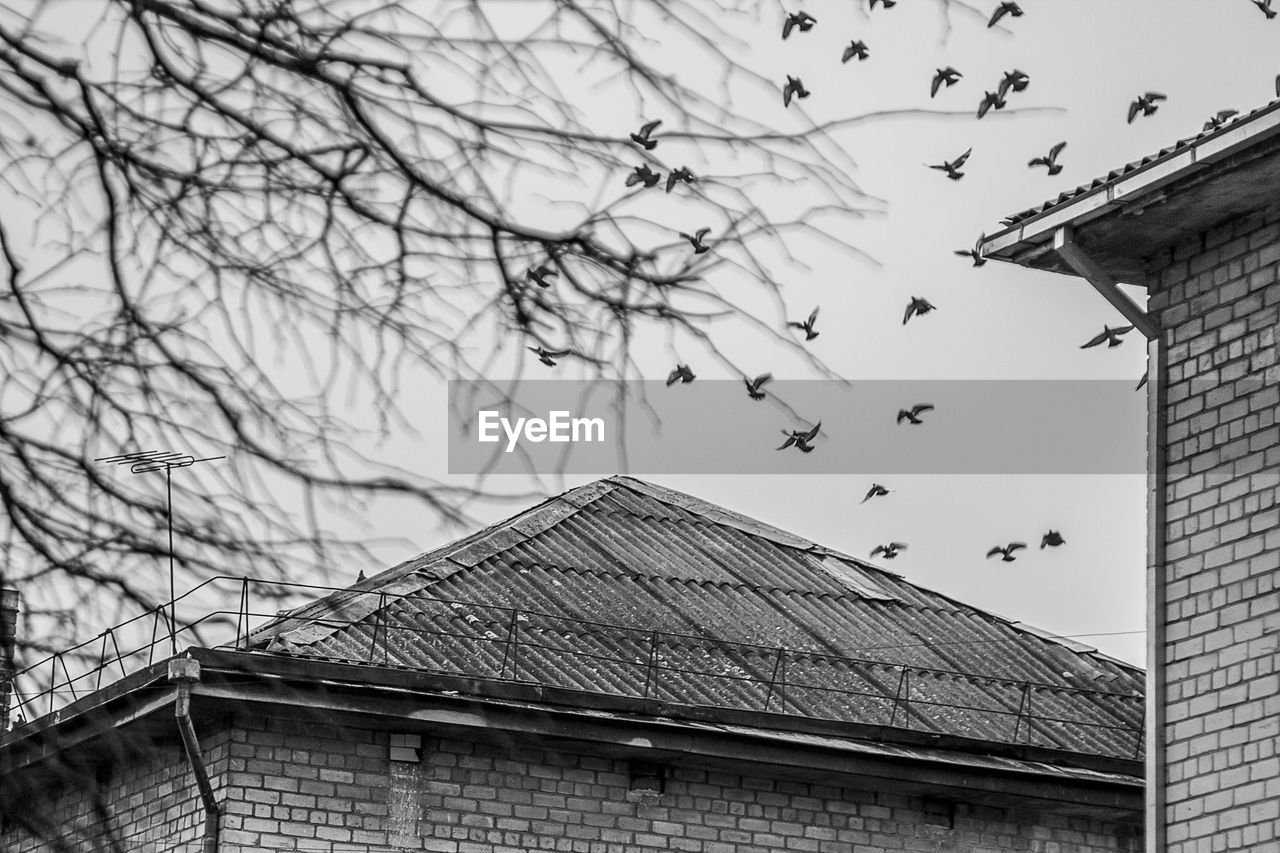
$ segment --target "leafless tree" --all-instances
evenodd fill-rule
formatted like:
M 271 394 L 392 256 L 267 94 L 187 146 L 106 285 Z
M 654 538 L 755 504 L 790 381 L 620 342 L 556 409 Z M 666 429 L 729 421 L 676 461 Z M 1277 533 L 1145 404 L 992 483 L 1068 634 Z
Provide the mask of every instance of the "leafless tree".
M 708 319 L 730 315 L 773 338 L 781 325 L 766 307 L 781 302 L 769 266 L 788 257 L 785 241 L 800 233 L 851 250 L 848 225 L 866 205 L 834 134 L 868 115 L 821 124 L 782 106 L 779 83 L 756 66 L 747 32 L 780 26 L 777 4 L 747 0 L 534 0 L 522 3 L 307 0 L 6 0 L 0 3 L 0 251 L 0 569 L 59 630 L 24 632 L 27 653 L 77 637 L 77 615 L 129 616 L 164 600 L 146 567 L 166 565 L 164 476 L 129 478 L 93 462 L 94 457 L 153 447 L 229 457 L 225 463 L 184 469 L 173 477 L 179 590 L 214 575 L 296 576 L 296 569 L 332 568 L 364 547 L 325 523 L 333 510 L 354 513 L 380 495 L 409 496 L 439 518 L 459 520 L 471 492 L 389 461 L 378 441 L 408 429 L 401 401 L 415 380 L 477 377 L 518 365 L 527 345 L 572 350 L 569 366 L 603 378 L 636 378 L 636 336 L 667 330 L 691 337 L 727 363 Z M 658 173 L 689 165 L 698 179 L 671 192 L 623 184 L 642 162 Z M 695 255 L 666 215 L 676 205 L 711 231 L 712 252 Z M 645 152 L 628 137 L 645 120 L 662 119 L 659 147 Z M 543 263 L 558 275 L 543 289 L 525 274 Z

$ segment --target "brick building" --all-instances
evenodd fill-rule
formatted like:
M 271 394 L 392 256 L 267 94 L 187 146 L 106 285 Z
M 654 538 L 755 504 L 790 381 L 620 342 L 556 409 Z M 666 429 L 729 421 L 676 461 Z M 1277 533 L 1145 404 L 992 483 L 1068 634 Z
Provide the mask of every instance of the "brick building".
M 901 577 L 692 497 L 617 476 L 570 491 L 489 528 L 272 619 L 221 648 L 196 648 L 139 670 L 0 736 L 0 847 L 6 851 L 374 851 L 622 853 L 626 851 L 873 853 L 888 850 L 1075 853 L 1141 849 L 1143 672 L 1095 651 L 910 584 Z
M 1013 225 L 985 242 L 987 256 L 1085 278 L 1149 338 L 1149 452 L 1148 667 L 1148 850 L 1175 853 L 1280 850 L 1280 590 L 1280 422 L 1280 369 L 1276 347 L 1280 316 L 1280 101 L 1220 128 L 1188 139 L 1013 219 Z M 1116 282 L 1144 286 L 1148 299 L 1144 309 L 1116 289 Z

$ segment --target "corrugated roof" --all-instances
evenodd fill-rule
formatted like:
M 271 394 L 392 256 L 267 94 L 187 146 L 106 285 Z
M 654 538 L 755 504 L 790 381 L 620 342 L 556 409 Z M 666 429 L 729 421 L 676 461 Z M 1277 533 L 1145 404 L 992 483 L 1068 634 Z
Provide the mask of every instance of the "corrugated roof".
M 1229 118 L 1221 127 L 1205 130 L 1192 136 L 1181 139 L 1155 153 L 1130 162 L 1072 190 L 1066 191 L 1039 205 L 1007 217 L 1002 222 L 1006 229 L 990 236 L 992 240 L 1009 230 L 1034 217 L 1042 215 L 1077 199 L 1095 192 L 1101 192 L 1135 171 L 1152 166 L 1177 154 L 1187 147 L 1213 137 L 1221 136 L 1236 130 L 1240 123 L 1249 121 L 1276 108 L 1280 103 L 1278 99 L 1249 112 Z
M 266 652 L 520 682 L 707 708 L 742 709 L 944 734 L 1131 760 L 1141 754 L 1142 670 L 911 584 L 900 576 L 695 498 L 627 477 L 611 477 L 565 493 L 519 515 L 285 615 L 254 634 L 252 647 Z

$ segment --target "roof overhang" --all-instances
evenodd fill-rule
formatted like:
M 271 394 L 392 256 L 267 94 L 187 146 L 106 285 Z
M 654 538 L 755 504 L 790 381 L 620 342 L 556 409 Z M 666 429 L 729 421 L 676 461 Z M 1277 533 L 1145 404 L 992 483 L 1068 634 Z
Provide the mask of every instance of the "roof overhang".
M 1109 180 L 1099 182 L 991 236 L 981 244 L 985 257 L 1070 275 L 1084 275 L 1055 249 L 1055 239 L 1061 246 L 1065 234 L 1112 280 L 1146 287 L 1148 274 L 1163 252 L 1187 236 L 1206 231 L 1226 220 L 1280 203 L 1280 108 L 1280 100 L 1216 131 L 1203 134 Z
M 229 650 L 191 649 L 190 654 L 202 664 L 202 680 L 193 687 L 193 713 L 220 715 L 241 709 L 290 715 L 317 714 L 402 731 L 470 730 L 472 736 L 586 743 L 595 752 L 678 764 L 689 760 L 773 768 L 796 778 L 829 780 L 870 779 L 887 790 L 975 795 L 1013 806 L 1033 801 L 1067 813 L 1105 813 L 1117 821 L 1136 821 L 1142 812 L 1143 790 L 1141 762 L 1104 761 L 1094 767 L 1088 758 L 1029 748 L 988 750 L 978 743 L 963 745 L 924 731 L 906 739 L 857 727 L 771 715 L 681 707 L 652 701 L 612 702 L 537 685 L 498 682 Z M 68 766 L 119 760 L 125 754 L 177 736 L 172 714 L 173 688 L 164 681 L 164 661 L 65 708 L 57 717 L 48 717 L 0 736 L 0 777 L 27 772 L 56 776 Z

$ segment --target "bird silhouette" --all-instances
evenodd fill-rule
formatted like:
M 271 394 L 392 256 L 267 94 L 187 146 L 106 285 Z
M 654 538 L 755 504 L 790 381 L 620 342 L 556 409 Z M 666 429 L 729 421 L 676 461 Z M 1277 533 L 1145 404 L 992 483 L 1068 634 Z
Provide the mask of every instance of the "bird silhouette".
M 743 380 L 746 386 L 749 397 L 753 400 L 763 400 L 768 395 L 760 389 L 773 378 L 770 373 L 758 375 L 754 380 L 745 378 Z
M 1252 0 L 1253 4 L 1259 8 L 1264 14 L 1267 20 L 1275 19 L 1277 12 L 1271 8 L 1272 0 Z
M 1135 387 L 1135 391 L 1141 390 L 1148 383 L 1149 375 L 1149 368 L 1143 375 Z
M 799 28 L 801 32 L 809 32 L 818 20 L 805 11 L 799 11 L 799 12 L 788 14 L 783 24 L 782 39 L 787 39 L 795 28 Z
M 998 85 L 997 93 L 1002 100 L 1010 91 L 1015 92 L 1021 92 L 1028 88 L 1030 79 L 1029 75 L 1017 69 L 1014 69 L 1004 73 L 1003 77 Z
M 630 187 L 638 183 L 642 183 L 645 187 L 650 188 L 656 186 L 662 177 L 657 173 L 652 171 L 647 164 L 643 164 L 634 168 L 632 173 L 626 177 L 626 186 Z
M 990 549 L 987 553 L 988 558 L 1002 553 L 1002 561 L 1007 562 L 1011 562 L 1015 560 L 1014 552 L 1018 550 L 1028 548 L 1025 542 L 1011 542 L 1003 547 L 997 546 Z
M 970 148 L 953 160 L 944 162 L 940 164 L 927 164 L 929 168 L 942 171 L 946 173 L 947 177 L 953 180 L 959 180 L 965 175 L 960 170 L 971 154 L 973 148 Z
M 678 169 L 672 170 L 667 177 L 665 188 L 666 193 L 670 193 L 677 182 L 682 182 L 686 184 L 693 184 L 697 179 L 691 171 L 686 167 L 683 166 Z
M 556 362 L 554 359 L 562 358 L 570 354 L 572 350 L 558 350 L 560 351 L 547 350 L 539 346 L 540 347 L 528 347 L 526 348 L 538 355 L 540 362 L 551 367 L 556 367 Z
M 803 83 L 800 78 L 787 75 L 787 82 L 783 88 L 783 94 L 784 106 L 788 108 L 793 96 L 800 99 L 809 97 L 811 93 L 805 88 Z
M 949 88 L 955 84 L 963 75 L 953 67 L 947 66 L 948 67 L 937 69 L 932 79 L 931 86 L 931 98 L 935 97 L 940 87 L 945 84 Z
M 814 328 L 819 311 L 819 307 L 815 307 L 806 321 L 802 323 L 793 321 L 788 322 L 788 326 L 800 329 L 805 332 L 805 340 L 809 341 L 814 339 L 820 335 Z
M 1051 529 L 1043 535 L 1040 545 L 1040 549 L 1044 549 L 1046 546 L 1053 547 L 1057 547 L 1065 544 L 1065 541 L 1058 531 Z
M 1203 131 L 1212 131 L 1217 130 L 1224 126 L 1230 119 L 1238 114 L 1238 111 L 1233 109 L 1219 111 L 1209 118 L 1203 127 Z
M 363 570 L 359 570 L 356 582 L 358 583 L 362 582 L 366 580 L 366 576 Z
M 679 232 L 679 236 L 689 241 L 694 250 L 695 254 L 701 254 L 707 252 L 710 248 L 703 242 L 706 235 L 710 232 L 711 228 L 701 228 L 696 231 L 693 236 L 684 232 Z
M 669 387 L 678 381 L 684 384 L 692 383 L 696 377 L 689 367 L 683 364 L 678 364 L 674 370 L 667 376 L 666 385 Z
M 900 551 L 907 549 L 907 544 L 898 542 L 891 542 L 886 545 L 877 545 L 870 553 L 870 558 L 874 559 L 878 555 L 883 555 L 884 559 L 893 559 L 897 557 Z
M 1128 123 L 1132 123 L 1140 111 L 1143 116 L 1150 116 L 1158 110 L 1158 102 L 1167 100 L 1167 96 L 1157 92 L 1147 92 L 1137 97 L 1130 105 L 1128 112 Z
M 919 315 L 923 315 L 933 310 L 936 310 L 936 307 L 923 298 L 913 296 L 904 313 L 903 326 L 914 316 Z
M 863 503 L 875 497 L 885 496 L 891 491 L 877 483 L 873 483 L 860 503 Z
M 801 452 L 808 453 L 814 449 L 810 443 L 816 438 L 821 426 L 820 420 L 815 426 L 808 430 L 782 430 L 783 434 L 788 436 L 783 445 L 775 449 L 781 451 L 793 446 L 797 447 Z
M 980 102 L 977 113 L 977 118 L 981 119 L 992 109 L 1001 110 L 1008 104 L 1001 93 L 986 91 L 983 100 Z
M 905 420 L 912 425 L 919 425 L 924 423 L 919 416 L 924 412 L 932 410 L 936 407 L 930 404 L 915 404 L 909 409 L 900 409 L 897 415 L 896 422 L 900 424 Z
M 985 239 L 985 233 L 980 235 L 971 249 L 961 250 L 954 250 L 954 255 L 972 258 L 974 267 L 981 267 L 987 262 L 981 251 L 981 246 Z
M 539 265 L 536 267 L 530 267 L 526 273 L 526 280 L 530 282 L 534 283 L 543 288 L 550 288 L 550 283 L 545 280 L 549 277 L 557 277 L 558 273 L 545 265 Z
M 841 59 L 842 63 L 846 63 L 855 56 L 861 61 L 866 60 L 869 56 L 869 51 L 865 42 L 858 40 L 853 40 L 844 50 Z
M 1104 325 L 1104 330 L 1079 348 L 1090 348 L 1098 345 L 1105 341 L 1107 342 L 1109 348 L 1118 346 L 1122 344 L 1121 336 L 1133 330 L 1134 326 L 1110 327 Z
M 653 120 L 642 125 L 638 132 L 634 132 L 630 134 L 631 140 L 646 150 L 651 150 L 655 148 L 657 144 L 657 140 L 651 138 L 652 133 L 662 124 L 662 120 Z
M 893 8 L 898 0 L 870 0 L 869 8 L 874 9 L 878 1 L 885 9 Z
M 1062 171 L 1063 167 L 1057 163 L 1057 158 L 1061 151 L 1065 148 L 1067 143 L 1064 141 L 1056 144 L 1051 148 L 1047 156 L 1034 158 L 1027 163 L 1028 167 L 1045 166 L 1048 168 L 1048 175 L 1053 176 L 1058 174 Z
M 1019 17 L 1023 16 L 1024 12 L 1016 2 L 1011 2 L 1007 1 L 1001 2 L 994 11 L 988 23 L 988 28 L 993 27 L 1006 16 Z

